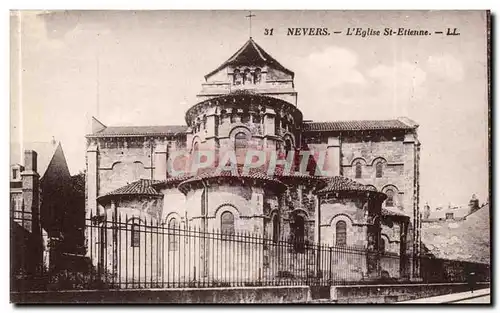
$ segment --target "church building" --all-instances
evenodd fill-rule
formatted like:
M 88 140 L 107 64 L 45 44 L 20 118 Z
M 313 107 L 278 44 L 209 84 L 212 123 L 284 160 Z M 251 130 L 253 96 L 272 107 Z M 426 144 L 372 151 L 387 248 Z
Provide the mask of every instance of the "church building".
M 107 126 L 105 122 L 93 118 L 92 133 L 87 135 L 86 166 L 86 217 L 99 215 L 111 220 L 118 215 L 132 225 L 154 222 L 174 228 L 196 227 L 204 231 L 249 232 L 268 238 L 283 238 L 304 242 L 333 246 L 361 247 L 369 251 L 399 255 L 401 267 L 390 276 L 413 278 L 418 277 L 419 267 L 416 256 L 420 250 L 419 169 L 420 144 L 417 134 L 418 125 L 407 117 L 387 120 L 308 121 L 297 107 L 297 93 L 294 87 L 294 72 L 281 64 L 250 38 L 240 49 L 218 67 L 207 74 L 194 104 L 185 113 L 185 125 L 146 126 Z M 368 263 L 364 270 L 369 275 L 384 269 L 384 264 Z M 186 159 L 198 161 L 196 166 L 184 171 Z M 237 164 L 234 168 L 227 166 L 227 161 Z M 264 155 L 262 162 L 255 159 Z M 212 166 L 206 166 L 208 158 Z

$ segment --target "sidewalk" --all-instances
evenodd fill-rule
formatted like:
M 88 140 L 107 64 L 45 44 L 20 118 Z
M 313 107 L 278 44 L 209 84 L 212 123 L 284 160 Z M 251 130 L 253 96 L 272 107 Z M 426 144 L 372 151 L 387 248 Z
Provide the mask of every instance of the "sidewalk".
M 411 304 L 416 303 L 453 303 L 458 301 L 463 300 L 485 296 L 490 294 L 490 288 L 483 289 L 475 290 L 472 294 L 470 291 L 466 292 L 456 293 L 438 296 L 433 297 L 423 298 L 413 300 L 398 302 L 399 303 L 407 303 Z

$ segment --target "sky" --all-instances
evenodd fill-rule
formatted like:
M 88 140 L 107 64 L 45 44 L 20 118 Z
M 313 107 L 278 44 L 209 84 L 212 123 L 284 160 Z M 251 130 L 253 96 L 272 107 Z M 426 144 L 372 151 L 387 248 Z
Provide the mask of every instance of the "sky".
M 295 87 L 298 94 L 298 107 L 303 113 L 305 119 L 319 121 L 369 119 L 388 119 L 406 116 L 419 123 L 418 137 L 421 142 L 421 203 L 429 203 L 432 207 L 451 204 L 466 205 L 474 192 L 483 203 L 488 198 L 488 119 L 486 14 L 480 11 L 254 11 L 255 16 L 252 21 L 252 38 L 283 65 L 295 72 Z M 11 142 L 50 141 L 53 137 L 61 142 L 72 174 L 85 169 L 85 134 L 90 133 L 90 117 L 95 116 L 106 125 L 155 125 L 184 124 L 184 112 L 194 104 L 205 75 L 221 64 L 249 39 L 248 11 L 68 11 L 46 12 L 26 11 L 11 15 Z M 344 35 L 320 36 L 287 36 L 287 27 L 328 27 L 331 32 L 356 27 L 378 29 L 402 27 L 443 31 L 448 27 L 459 29 L 460 36 L 435 35 L 422 37 L 348 36 Z M 273 36 L 264 36 L 264 28 L 274 28 Z

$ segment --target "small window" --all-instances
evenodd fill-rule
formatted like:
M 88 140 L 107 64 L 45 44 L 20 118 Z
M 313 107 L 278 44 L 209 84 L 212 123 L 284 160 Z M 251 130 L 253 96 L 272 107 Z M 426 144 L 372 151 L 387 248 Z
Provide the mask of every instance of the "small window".
M 260 68 L 256 68 L 254 72 L 254 82 L 255 84 L 259 84 L 261 81 L 261 70 Z
M 172 218 L 169 222 L 168 224 L 169 242 L 169 251 L 176 251 L 178 250 L 179 242 L 179 236 L 180 236 L 178 224 L 176 219 Z
M 275 242 L 275 243 L 279 241 L 279 219 L 277 214 L 276 213 L 273 217 L 272 225 L 273 229 L 273 242 Z
M 14 180 L 17 180 L 18 179 L 17 175 L 18 177 L 18 169 L 13 169 L 12 171 L 12 175 Z
M 235 135 L 234 144 L 235 150 L 235 154 L 237 158 L 238 163 L 243 163 L 247 150 L 247 137 L 245 133 L 241 132 L 240 132 Z
M 335 244 L 338 246 L 345 246 L 347 242 L 347 240 L 346 235 L 347 237 L 346 230 L 346 222 L 344 221 L 338 221 L 336 224 L 336 233 L 335 231 L 336 237 Z
M 242 83 L 242 76 L 239 70 L 237 69 L 235 69 L 233 75 L 233 84 L 236 85 L 241 85 Z
M 445 215 L 446 219 L 453 219 L 454 218 L 454 214 L 452 213 L 446 213 Z
M 385 241 L 382 237 L 380 240 L 380 245 L 379 249 L 380 253 L 384 254 L 385 252 L 386 247 L 385 246 Z
M 136 223 L 133 223 L 131 227 L 131 247 L 139 247 L 140 245 L 140 228 L 139 230 L 140 225 Z
M 292 149 L 292 144 L 290 139 L 287 139 L 285 142 L 285 158 L 287 158 L 289 154 Z
M 377 164 L 376 162 L 376 178 L 381 178 L 383 175 L 383 164 L 380 160 Z
M 362 166 L 361 162 L 357 162 L 355 165 L 355 178 L 361 178 L 362 176 Z
M 252 76 L 250 69 L 245 69 L 243 79 L 243 84 L 251 84 L 252 82 L 253 77 Z
M 394 192 L 393 190 L 389 190 L 386 192 L 387 198 L 385 202 L 385 203 L 387 207 L 393 207 L 394 205 Z
M 235 230 L 234 223 L 234 216 L 231 212 L 227 211 L 226 211 L 222 213 L 221 218 L 221 232 L 224 234 L 234 234 Z
M 291 225 L 293 238 L 294 249 L 296 253 L 304 253 L 305 251 L 305 222 L 304 217 L 300 216 L 301 215 L 296 215 L 293 220 L 293 224 Z

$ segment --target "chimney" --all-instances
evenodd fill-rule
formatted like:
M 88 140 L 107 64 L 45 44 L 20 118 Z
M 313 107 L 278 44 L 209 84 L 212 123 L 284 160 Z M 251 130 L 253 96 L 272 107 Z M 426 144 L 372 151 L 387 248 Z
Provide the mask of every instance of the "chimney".
M 37 172 L 37 153 L 32 150 L 26 150 L 24 153 L 24 162 L 25 170 L 21 173 L 22 183 L 22 195 L 23 201 L 22 214 L 22 221 L 18 223 L 30 234 L 28 238 L 28 244 L 30 251 L 29 256 L 30 256 L 28 272 L 41 270 L 43 245 L 42 247 L 42 234 L 40 220 L 40 182 L 39 175 Z
M 424 207 L 424 219 L 426 220 L 430 218 L 430 207 L 427 202 L 426 205 Z
M 26 150 L 24 153 L 24 165 L 25 171 L 31 172 L 37 172 L 37 152 L 36 152 L 32 150 Z
M 473 194 L 470 201 L 469 202 L 469 214 L 470 214 L 476 211 L 480 208 L 479 205 L 479 201 L 476 196 L 477 195 Z

